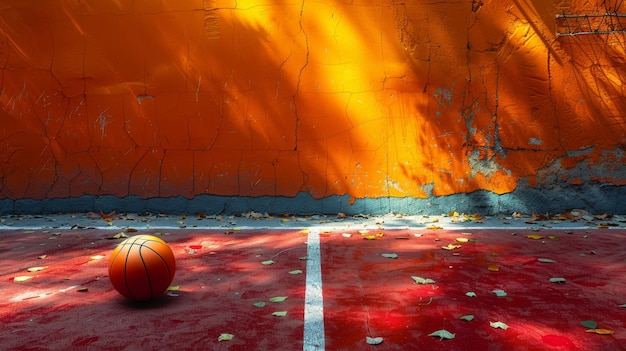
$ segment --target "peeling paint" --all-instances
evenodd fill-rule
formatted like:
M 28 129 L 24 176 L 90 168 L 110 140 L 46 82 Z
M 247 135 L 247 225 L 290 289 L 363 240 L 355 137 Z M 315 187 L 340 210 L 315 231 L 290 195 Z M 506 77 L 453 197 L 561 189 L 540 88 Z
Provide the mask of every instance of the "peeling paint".
M 346 2 L 306 1 L 255 4 L 246 2 L 201 1 L 187 2 L 164 0 L 144 8 L 131 0 L 92 3 L 49 1 L 35 7 L 18 0 L 10 0 L 0 11 L 0 121 L 0 200 L 76 198 L 83 196 L 138 197 L 144 199 L 181 196 L 190 200 L 202 196 L 298 198 L 301 193 L 319 201 L 328 198 L 345 199 L 356 208 L 360 200 L 421 199 L 425 201 L 482 191 L 499 196 L 542 190 L 555 192 L 573 186 L 620 186 L 626 184 L 622 151 L 626 142 L 624 64 L 626 41 L 619 35 L 557 36 L 557 13 L 603 12 L 602 6 L 590 7 L 587 1 L 537 1 L 515 0 L 420 2 L 358 1 Z M 621 6 L 610 13 L 626 12 Z

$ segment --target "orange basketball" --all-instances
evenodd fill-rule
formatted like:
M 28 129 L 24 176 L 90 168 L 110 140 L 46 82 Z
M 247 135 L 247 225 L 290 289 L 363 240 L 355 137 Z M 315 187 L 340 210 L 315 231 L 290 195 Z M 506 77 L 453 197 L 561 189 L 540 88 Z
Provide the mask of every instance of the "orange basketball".
M 175 259 L 172 251 L 166 242 L 159 238 L 151 235 L 138 235 L 129 238 L 120 243 L 114 250 L 110 258 L 108 268 L 110 281 L 115 289 L 122 295 L 129 299 L 139 301 L 148 301 L 161 294 L 170 286 L 175 274 Z

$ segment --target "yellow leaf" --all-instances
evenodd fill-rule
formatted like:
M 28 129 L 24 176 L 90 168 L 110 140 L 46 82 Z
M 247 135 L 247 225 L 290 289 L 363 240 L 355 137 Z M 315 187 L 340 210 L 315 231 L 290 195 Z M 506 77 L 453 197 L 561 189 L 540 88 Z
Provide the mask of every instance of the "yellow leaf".
M 31 267 L 26 270 L 29 272 L 35 272 L 40 271 L 48 267 L 46 266 L 38 266 L 36 267 Z
M 310 230 L 308 229 L 303 229 L 299 232 L 305 234 L 309 234 L 310 232 Z
M 538 240 L 543 239 L 543 236 L 539 235 L 530 234 L 532 235 L 527 235 L 527 238 L 535 240 Z
M 233 334 L 223 333 L 218 337 L 218 341 L 228 341 L 232 340 L 234 336 Z
M 23 282 L 28 280 L 32 278 L 31 276 L 17 276 L 15 277 L 14 278 L 14 282 Z
M 447 246 L 442 246 L 442 249 L 447 250 L 453 250 L 461 247 L 461 245 L 448 244 Z
M 456 241 L 461 243 L 465 243 L 469 242 L 469 239 L 467 238 L 456 238 Z
M 589 329 L 585 331 L 589 333 L 594 333 L 602 335 L 609 335 L 614 334 L 614 332 L 613 330 L 605 329 Z
M 367 235 L 362 237 L 365 239 L 368 240 L 375 240 L 376 238 L 376 236 L 374 235 Z
M 490 265 L 486 268 L 490 271 L 499 271 L 499 267 L 497 265 L 491 264 L 493 265 Z
M 429 226 L 426 228 L 429 230 L 437 230 L 442 229 L 444 228 L 439 226 L 433 225 Z
M 178 291 L 179 289 L 179 285 L 175 285 L 177 286 L 169 286 L 167 289 L 167 291 Z

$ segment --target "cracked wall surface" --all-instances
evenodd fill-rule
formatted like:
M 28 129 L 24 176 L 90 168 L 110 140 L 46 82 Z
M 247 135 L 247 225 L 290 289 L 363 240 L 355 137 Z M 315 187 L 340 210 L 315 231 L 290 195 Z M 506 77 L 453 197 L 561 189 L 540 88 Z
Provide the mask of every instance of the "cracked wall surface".
M 337 197 L 348 205 L 364 200 L 415 199 L 429 203 L 441 197 L 485 192 L 493 195 L 520 194 L 512 203 L 546 202 L 532 194 L 535 190 L 560 192 L 558 205 L 571 194 L 571 206 L 580 204 L 579 187 L 619 187 L 626 184 L 625 156 L 626 135 L 624 87 L 626 47 L 624 33 L 560 37 L 556 14 L 626 12 L 619 2 L 571 0 L 465 0 L 404 2 L 392 0 L 318 1 L 311 0 L 257 1 L 200 0 L 38 1 L 3 0 L 0 6 L 0 201 L 82 198 L 86 196 L 142 199 L 203 196 L 300 198 L 301 193 L 318 200 Z

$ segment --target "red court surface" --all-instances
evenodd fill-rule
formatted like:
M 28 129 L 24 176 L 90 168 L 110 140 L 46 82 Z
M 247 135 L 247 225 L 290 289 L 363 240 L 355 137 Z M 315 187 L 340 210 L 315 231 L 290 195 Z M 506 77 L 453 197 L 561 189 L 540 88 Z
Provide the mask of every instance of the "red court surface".
M 4 350 L 300 350 L 304 349 L 305 299 L 308 256 L 307 239 L 319 232 L 323 291 L 324 341 L 326 350 L 626 350 L 626 231 L 622 229 L 558 230 L 429 230 L 424 228 L 412 230 L 328 231 L 313 229 L 308 233 L 297 230 L 142 230 L 125 235 L 154 234 L 168 241 L 177 259 L 177 272 L 172 285 L 179 288 L 150 303 L 129 303 L 112 288 L 107 276 L 107 263 L 110 252 L 122 239 L 109 239 L 120 231 L 91 229 L 83 230 L 16 230 L 0 232 L 0 344 Z M 455 335 L 447 339 L 428 335 L 443 329 Z M 366 337 L 383 339 L 379 345 L 366 344 Z M 232 340 L 217 340 L 222 333 L 232 334 Z M 422 277 L 428 284 L 416 284 L 412 277 Z M 564 278 L 564 283 L 550 282 L 551 278 Z M 277 296 L 281 302 L 269 302 Z M 589 320 L 598 325 L 591 329 Z

